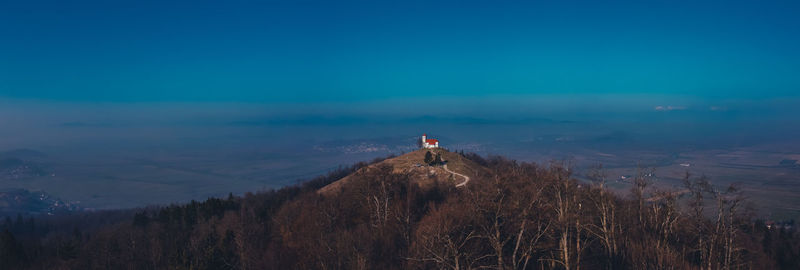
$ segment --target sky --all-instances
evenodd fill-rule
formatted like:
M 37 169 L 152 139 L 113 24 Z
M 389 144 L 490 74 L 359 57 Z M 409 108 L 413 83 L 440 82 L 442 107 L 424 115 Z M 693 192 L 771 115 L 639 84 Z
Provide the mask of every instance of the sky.
M 798 97 L 800 86 L 800 2 L 740 1 L 381 1 L 75 1 L 0 0 L 0 99 L 54 102 L 257 102 L 290 105 L 302 104 L 395 101 L 417 103 L 427 100 L 547 97 L 565 101 L 577 95 L 590 102 L 596 95 L 618 97 L 634 105 L 638 97 L 704 100 L 711 105 L 720 100 L 778 100 Z M 654 102 L 647 107 L 674 105 Z

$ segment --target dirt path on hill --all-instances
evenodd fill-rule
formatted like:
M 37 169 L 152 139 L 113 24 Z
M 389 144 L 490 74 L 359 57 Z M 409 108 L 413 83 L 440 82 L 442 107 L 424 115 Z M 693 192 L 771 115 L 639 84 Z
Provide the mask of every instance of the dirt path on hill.
M 464 178 L 465 179 L 464 182 L 457 184 L 456 187 L 461 187 L 466 185 L 470 180 L 470 179 L 468 176 L 458 173 L 452 171 L 448 169 L 446 164 L 444 165 L 443 166 L 444 170 L 452 174 L 460 176 Z

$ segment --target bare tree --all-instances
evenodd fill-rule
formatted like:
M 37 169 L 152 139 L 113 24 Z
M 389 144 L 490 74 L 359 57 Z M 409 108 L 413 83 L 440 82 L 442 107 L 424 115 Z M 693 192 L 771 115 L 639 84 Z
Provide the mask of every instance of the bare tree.
M 513 269 L 527 269 L 531 259 L 537 251 L 539 243 L 548 232 L 551 224 L 551 219 L 544 217 L 544 213 L 535 210 L 543 209 L 542 195 L 544 188 L 543 184 L 528 191 L 529 199 L 530 200 L 522 210 L 521 216 L 522 220 L 519 225 L 517 231 L 511 260 Z
M 687 189 L 691 197 L 689 198 L 688 205 L 690 209 L 691 221 L 693 232 L 696 236 L 694 252 L 697 252 L 699 256 L 699 262 L 709 268 L 711 267 L 714 240 L 713 231 L 708 227 L 708 223 L 704 216 L 705 208 L 705 195 L 710 192 L 713 192 L 713 189 L 707 178 L 704 175 L 697 179 L 692 179 L 690 174 L 687 171 L 683 180 L 685 188 Z
M 656 258 L 652 260 L 655 264 L 653 267 L 660 269 L 666 269 L 672 267 L 673 261 L 677 254 L 669 245 L 671 237 L 674 233 L 677 221 L 681 217 L 678 210 L 676 193 L 671 191 L 655 191 L 653 197 L 657 200 L 650 200 L 650 212 L 646 214 L 648 215 L 647 230 L 656 236 L 652 237 L 647 237 L 643 239 L 649 239 L 645 244 L 654 250 L 654 254 Z
M 650 168 L 644 168 L 640 166 L 637 166 L 637 170 L 633 180 L 633 184 L 632 191 L 635 200 L 637 204 L 637 214 L 639 225 L 643 227 L 645 222 L 645 192 L 647 188 L 651 183 L 653 179 L 651 179 L 654 174 L 654 169 Z
M 467 209 L 457 209 L 450 207 L 436 208 L 420 222 L 415 238 L 416 240 L 413 246 L 414 254 L 409 260 L 425 263 L 433 263 L 438 269 L 451 269 L 455 270 L 471 268 L 474 263 L 479 260 L 478 255 L 473 252 L 471 244 L 475 244 L 478 237 L 478 233 L 474 229 L 470 221 L 472 213 Z
M 599 225 L 592 223 L 588 224 L 590 229 L 588 231 L 599 238 L 606 252 L 607 268 L 612 270 L 619 253 L 618 235 L 621 233 L 621 227 L 617 220 L 617 207 L 614 195 L 609 193 L 605 188 L 607 180 L 607 173 L 603 168 L 602 164 L 598 164 L 591 168 L 587 176 L 592 181 L 593 185 L 590 198 L 597 210 L 598 221 Z
M 574 179 L 570 179 L 570 172 L 569 168 L 559 164 L 552 164 L 550 171 L 553 182 L 550 186 L 550 192 L 554 200 L 551 207 L 555 215 L 555 232 L 558 238 L 558 248 L 557 256 L 554 256 L 553 261 L 561 265 L 566 269 L 579 269 L 580 265 L 581 253 L 584 248 L 583 242 L 586 238 L 582 237 L 583 226 L 581 225 L 580 214 L 582 206 L 578 196 L 578 191 Z
M 736 236 L 738 232 L 738 220 L 740 219 L 739 212 L 744 200 L 740 189 L 736 184 L 732 184 L 727 188 L 725 192 L 717 192 L 715 195 L 717 199 L 718 213 L 716 232 L 722 250 L 720 266 L 718 267 L 722 269 L 731 269 L 738 265 L 740 250 L 737 246 Z
M 480 219 L 477 223 L 480 230 L 478 236 L 488 241 L 489 245 L 493 250 L 497 269 L 505 269 L 504 255 L 503 251 L 505 246 L 513 237 L 504 232 L 505 226 L 512 221 L 509 215 L 513 214 L 510 210 L 515 202 L 506 200 L 510 191 L 505 189 L 498 176 L 493 177 L 492 185 L 486 188 L 475 190 L 469 189 L 471 203 L 471 207 L 474 207 L 476 213 Z

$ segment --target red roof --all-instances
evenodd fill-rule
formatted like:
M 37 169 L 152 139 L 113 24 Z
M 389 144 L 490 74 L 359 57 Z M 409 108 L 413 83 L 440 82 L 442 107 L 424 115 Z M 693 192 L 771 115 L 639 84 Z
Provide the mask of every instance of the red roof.
M 434 145 L 439 142 L 438 141 L 437 139 L 436 139 L 426 139 L 426 143 Z

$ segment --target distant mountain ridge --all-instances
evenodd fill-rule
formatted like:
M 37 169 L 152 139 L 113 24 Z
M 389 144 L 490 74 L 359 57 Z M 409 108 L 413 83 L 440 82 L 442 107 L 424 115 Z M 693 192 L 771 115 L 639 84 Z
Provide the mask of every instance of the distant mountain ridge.
M 24 189 L 4 189 L 0 191 L 0 216 L 13 216 L 18 214 L 31 215 L 53 215 L 81 210 L 78 204 L 64 201 L 49 194 L 41 191 L 32 191 Z
M 48 175 L 47 174 L 46 170 L 40 165 L 36 163 L 33 163 L 14 158 L 9 158 L 7 159 L 0 159 L 0 180 L 5 179 L 23 179 L 42 176 Z
M 36 150 L 21 148 L 23 149 L 17 149 L 5 151 L 0 151 L 0 159 L 7 158 L 13 158 L 29 160 L 46 158 L 48 156 L 44 153 Z

